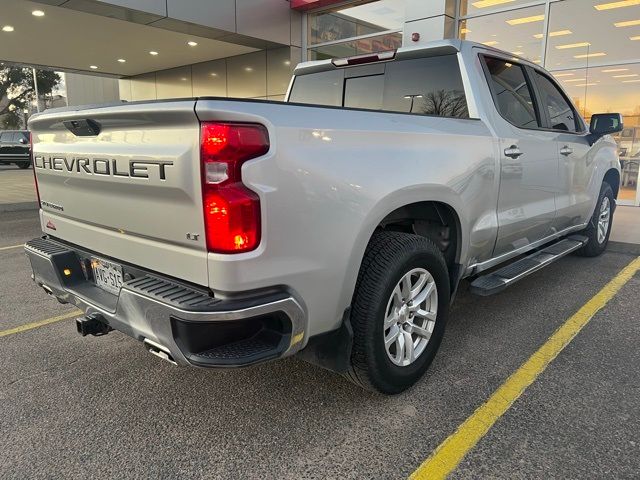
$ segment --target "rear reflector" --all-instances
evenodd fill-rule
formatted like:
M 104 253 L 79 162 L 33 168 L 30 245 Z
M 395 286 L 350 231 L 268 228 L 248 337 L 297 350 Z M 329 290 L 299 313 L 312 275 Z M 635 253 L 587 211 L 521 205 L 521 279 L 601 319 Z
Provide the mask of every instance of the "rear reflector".
M 203 187 L 203 206 L 206 234 L 207 247 L 209 251 L 217 253 L 240 253 L 255 249 L 260 244 L 260 203 L 258 195 L 242 184 L 241 171 L 242 164 L 246 161 L 263 155 L 269 151 L 268 132 L 264 126 L 257 124 L 206 122 L 201 124 L 201 167 Z

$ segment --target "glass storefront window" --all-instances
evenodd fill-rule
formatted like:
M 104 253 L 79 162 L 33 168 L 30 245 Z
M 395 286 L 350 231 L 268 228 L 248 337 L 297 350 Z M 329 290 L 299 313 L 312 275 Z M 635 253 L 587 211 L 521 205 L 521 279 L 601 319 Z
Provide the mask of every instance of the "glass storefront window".
M 537 63 L 542 63 L 541 53 L 544 24 L 544 5 L 518 9 L 496 14 L 466 19 L 460 22 L 460 38 L 474 41 L 498 48 L 526 58 Z
M 309 14 L 308 19 L 308 41 L 310 45 L 349 39 L 354 37 L 392 30 L 399 30 L 403 27 L 405 15 L 405 0 L 379 0 L 361 5 L 350 6 Z
M 384 35 L 364 38 L 347 42 L 321 46 L 309 49 L 308 54 L 309 60 L 319 60 L 331 58 L 340 58 L 369 53 L 393 50 L 402 47 L 402 33 L 391 33 Z
M 618 145 L 622 169 L 621 187 L 619 196 L 619 200 L 624 203 L 637 203 L 638 166 L 640 162 L 640 63 L 603 66 L 552 72 L 572 99 L 585 119 L 589 123 L 591 115 L 595 113 L 615 112 L 622 113 L 625 127 L 623 132 L 614 136 Z
M 503 9 L 517 6 L 523 4 L 532 3 L 532 0 L 460 0 L 460 16 L 473 15 L 483 15 L 499 9 Z
M 546 65 L 549 69 L 586 67 L 640 59 L 640 4 L 611 8 L 612 2 L 607 3 L 602 0 L 567 0 L 550 4 L 549 27 L 550 34 L 548 39 Z M 554 35 L 553 32 L 566 32 L 562 35 Z M 610 8 L 602 8 L 608 4 Z M 626 5 L 620 1 L 619 5 Z

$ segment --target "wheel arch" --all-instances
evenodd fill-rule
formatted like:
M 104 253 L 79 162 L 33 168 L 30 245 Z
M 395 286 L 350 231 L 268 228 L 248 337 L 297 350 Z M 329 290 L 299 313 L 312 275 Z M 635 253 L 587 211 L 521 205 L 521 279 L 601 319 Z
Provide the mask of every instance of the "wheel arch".
M 465 222 L 464 209 L 459 197 L 455 192 L 444 186 L 428 186 L 430 195 L 426 195 L 423 189 L 412 188 L 407 191 L 396 192 L 388 197 L 381 199 L 369 213 L 363 223 L 351 253 L 343 287 L 343 292 L 340 304 L 345 308 L 350 305 L 358 276 L 367 246 L 374 233 L 384 224 L 388 226 L 397 224 L 398 220 L 406 219 L 406 213 L 414 213 L 426 205 L 437 206 L 434 212 L 444 213 L 455 227 L 455 254 L 450 257 L 448 265 L 451 275 L 452 293 L 454 292 L 462 272 L 460 265 L 464 260 L 467 253 L 469 241 L 469 232 L 464 228 Z M 433 215 L 434 210 L 429 210 L 428 215 Z

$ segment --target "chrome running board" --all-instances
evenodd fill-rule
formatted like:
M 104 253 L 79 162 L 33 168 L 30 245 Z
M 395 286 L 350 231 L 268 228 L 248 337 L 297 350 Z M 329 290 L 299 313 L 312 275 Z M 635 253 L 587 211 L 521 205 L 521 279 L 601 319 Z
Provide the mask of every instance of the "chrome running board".
M 477 278 L 471 283 L 470 289 L 471 293 L 482 296 L 487 296 L 495 294 L 501 291 L 525 277 L 543 268 L 559 259 L 580 248 L 588 242 L 587 236 L 573 235 L 548 246 L 543 249 L 492 272 Z

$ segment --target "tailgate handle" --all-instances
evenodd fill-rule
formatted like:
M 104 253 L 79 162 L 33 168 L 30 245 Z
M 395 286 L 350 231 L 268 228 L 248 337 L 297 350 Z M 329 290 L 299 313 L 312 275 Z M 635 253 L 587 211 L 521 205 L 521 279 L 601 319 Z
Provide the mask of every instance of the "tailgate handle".
M 78 119 L 76 120 L 69 120 L 63 121 L 64 126 L 76 136 L 96 136 L 100 133 L 101 129 L 100 125 L 97 121 L 90 119 Z

